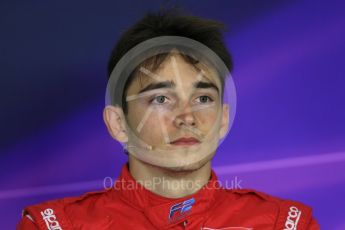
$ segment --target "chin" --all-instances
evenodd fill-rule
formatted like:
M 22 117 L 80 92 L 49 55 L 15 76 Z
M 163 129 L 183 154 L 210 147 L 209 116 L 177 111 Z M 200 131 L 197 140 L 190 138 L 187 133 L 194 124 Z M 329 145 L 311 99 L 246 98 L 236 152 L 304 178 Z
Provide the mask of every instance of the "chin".
M 183 165 L 175 167 L 163 167 L 166 169 L 175 172 L 188 172 L 195 171 L 201 168 L 207 164 L 207 162 L 208 164 L 213 157 L 214 155 L 213 153 L 205 158 L 198 161 L 194 162 L 190 164 Z

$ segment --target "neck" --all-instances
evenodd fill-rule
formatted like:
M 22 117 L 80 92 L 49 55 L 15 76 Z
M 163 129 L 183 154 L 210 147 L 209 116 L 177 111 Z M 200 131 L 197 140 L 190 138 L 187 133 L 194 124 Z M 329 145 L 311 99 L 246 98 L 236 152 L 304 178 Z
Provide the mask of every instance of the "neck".
M 137 159 L 129 154 L 129 170 L 132 176 L 137 182 L 141 184 L 147 189 L 154 193 L 164 197 L 171 198 L 179 198 L 187 196 L 193 194 L 203 187 L 210 179 L 211 171 L 211 162 L 209 161 L 205 164 L 195 169 L 178 170 L 174 169 L 169 169 L 163 168 L 146 163 Z

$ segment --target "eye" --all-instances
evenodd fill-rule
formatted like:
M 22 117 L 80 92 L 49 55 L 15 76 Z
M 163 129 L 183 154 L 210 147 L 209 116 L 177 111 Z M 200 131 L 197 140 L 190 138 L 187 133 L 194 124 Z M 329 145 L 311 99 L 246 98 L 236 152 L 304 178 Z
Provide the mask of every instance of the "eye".
M 166 96 L 160 95 L 155 97 L 151 100 L 152 103 L 157 104 L 164 104 L 168 98 Z
M 214 100 L 208 96 L 204 95 L 203 96 L 199 96 L 197 99 L 198 104 L 199 103 L 204 103 L 211 102 Z

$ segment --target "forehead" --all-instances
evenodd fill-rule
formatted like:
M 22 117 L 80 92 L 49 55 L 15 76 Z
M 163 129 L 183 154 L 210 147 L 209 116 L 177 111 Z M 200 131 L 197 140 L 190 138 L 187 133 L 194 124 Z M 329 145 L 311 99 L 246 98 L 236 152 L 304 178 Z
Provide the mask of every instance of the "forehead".
M 148 85 L 155 82 L 166 81 L 174 82 L 175 84 L 192 85 L 195 81 L 211 82 L 219 88 L 221 88 L 221 84 L 216 70 L 205 63 L 201 61 L 196 61 L 185 55 L 173 52 L 164 57 L 164 60 L 157 64 L 157 62 L 153 61 L 147 64 L 141 65 L 135 75 L 128 87 L 128 92 L 135 93 L 146 87 Z

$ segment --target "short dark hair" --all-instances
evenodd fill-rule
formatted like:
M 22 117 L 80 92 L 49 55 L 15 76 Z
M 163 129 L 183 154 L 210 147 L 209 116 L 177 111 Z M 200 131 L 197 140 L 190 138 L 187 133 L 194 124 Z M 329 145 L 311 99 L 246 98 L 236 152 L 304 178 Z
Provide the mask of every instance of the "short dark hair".
M 113 49 L 108 62 L 108 78 L 110 78 L 112 72 L 119 60 L 131 49 L 137 45 L 149 39 L 162 36 L 180 36 L 195 40 L 203 44 L 215 52 L 225 64 L 229 71 L 231 72 L 233 68 L 233 64 L 231 56 L 226 47 L 223 40 L 223 32 L 225 29 L 225 25 L 217 21 L 198 17 L 182 13 L 181 10 L 175 9 L 161 10 L 155 13 L 151 12 L 147 13 L 144 17 L 123 33 Z M 127 113 L 126 90 L 133 79 L 134 73 L 126 82 L 122 97 L 122 107 L 125 113 Z M 158 55 L 158 65 L 164 60 L 166 55 Z

